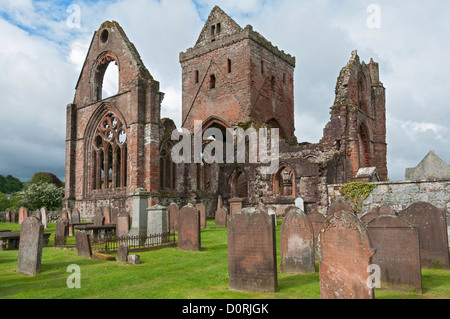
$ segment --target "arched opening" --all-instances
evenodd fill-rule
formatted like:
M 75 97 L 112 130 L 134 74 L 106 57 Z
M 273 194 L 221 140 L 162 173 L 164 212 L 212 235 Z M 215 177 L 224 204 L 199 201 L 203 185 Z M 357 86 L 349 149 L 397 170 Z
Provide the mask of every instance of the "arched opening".
M 170 143 L 164 143 L 160 150 L 160 190 L 168 189 L 172 189 L 176 188 L 176 164 L 172 161 L 171 154 L 171 150 L 173 145 Z
M 273 185 L 273 193 L 275 196 L 290 197 L 295 197 L 295 176 L 293 170 L 289 166 L 285 165 L 281 165 L 274 176 Z
M 370 145 L 370 138 L 369 133 L 367 127 L 363 124 L 361 124 L 358 131 L 359 153 L 359 164 L 360 168 L 363 167 L 371 167 Z
M 365 114 L 370 115 L 369 112 L 368 105 L 367 92 L 364 78 L 360 77 L 358 80 L 357 85 L 357 97 L 358 101 L 357 102 L 359 107 Z
M 247 198 L 248 196 L 248 180 L 246 175 L 242 170 L 238 169 L 231 175 L 230 184 L 230 193 L 231 197 Z
M 126 186 L 127 154 L 126 133 L 125 126 L 121 120 L 114 113 L 110 111 L 102 118 L 97 127 L 92 142 L 93 151 L 90 159 L 92 172 L 89 176 L 91 176 L 91 189 L 95 190 L 102 189 L 117 188 Z
M 95 70 L 95 91 L 96 99 L 100 100 L 116 95 L 119 91 L 119 67 L 116 58 L 111 54 L 105 54 L 99 61 Z

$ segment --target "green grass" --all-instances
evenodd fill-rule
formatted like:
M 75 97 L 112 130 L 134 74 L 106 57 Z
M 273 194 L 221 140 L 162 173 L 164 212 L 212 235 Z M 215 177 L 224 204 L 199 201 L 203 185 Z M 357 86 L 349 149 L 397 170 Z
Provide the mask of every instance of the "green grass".
M 44 248 L 40 273 L 34 276 L 27 276 L 16 271 L 18 251 L 0 251 L 0 299 L 7 299 L 154 299 L 158 298 L 175 299 L 320 299 L 318 264 L 316 262 L 316 273 L 294 275 L 278 274 L 278 293 L 253 293 L 230 291 L 228 284 L 227 238 L 226 228 L 215 228 L 213 220 L 208 220 L 206 229 L 202 229 L 202 250 L 198 252 L 179 251 L 175 246 L 139 253 L 142 263 L 137 265 L 81 258 L 74 249 L 53 249 L 53 235 L 51 236 L 49 247 Z M 375 293 L 377 299 L 408 299 L 431 298 L 435 299 L 450 298 L 450 270 L 436 269 L 422 269 L 423 293 L 386 291 L 377 289 Z M 67 272 L 67 267 L 72 264 L 80 265 L 81 272 L 81 289 L 69 289 L 66 282 L 71 273 Z M 20 232 L 20 226 L 15 224 L 0 223 L 0 229 L 9 229 Z M 45 231 L 54 233 L 56 224 L 51 224 Z M 281 220 L 278 220 L 277 233 L 277 243 L 279 243 L 279 231 Z M 277 247 L 278 261 L 278 270 L 280 264 L 279 247 Z M 74 243 L 74 238 L 69 238 L 67 243 Z

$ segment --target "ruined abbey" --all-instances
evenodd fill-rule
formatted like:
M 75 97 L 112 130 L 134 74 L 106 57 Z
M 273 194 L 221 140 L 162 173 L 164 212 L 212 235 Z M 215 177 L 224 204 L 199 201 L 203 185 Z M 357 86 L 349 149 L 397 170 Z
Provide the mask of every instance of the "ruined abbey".
M 165 95 L 160 90 L 159 83 L 144 65 L 137 50 L 117 22 L 104 22 L 94 34 L 77 84 L 73 103 L 67 105 L 65 208 L 77 208 L 84 218 L 93 216 L 96 208 L 104 205 L 132 212 L 132 197 L 138 191 L 148 197 L 149 206 L 154 204 L 169 205 L 172 201 L 184 206 L 188 201 L 206 204 L 208 217 L 214 216 L 218 194 L 222 197 L 224 206 L 228 206 L 230 200 L 239 200 L 243 207 L 261 204 L 274 207 L 279 215 L 299 197 L 303 198 L 305 213 L 319 212 L 325 215 L 328 205 L 327 185 L 342 183 L 363 178 L 357 175 L 361 168 L 372 168 L 378 180 L 387 180 L 385 89 L 379 78 L 378 64 L 372 60 L 367 64 L 360 60 L 355 50 L 338 75 L 334 102 L 330 109 L 330 120 L 323 130 L 323 137 L 317 144 L 299 143 L 294 134 L 294 80 L 295 58 L 279 49 L 248 25 L 244 29 L 217 6 L 210 14 L 195 44 L 180 55 L 182 74 L 182 94 L 181 117 L 182 127 L 193 133 L 195 121 L 202 120 L 202 131 L 215 127 L 225 134 L 232 127 L 277 128 L 279 133 L 279 165 L 272 173 L 262 173 L 258 163 L 175 163 L 172 158 L 171 149 L 177 141 L 172 140 L 171 133 L 176 127 L 173 120 L 161 117 L 161 104 Z M 119 70 L 119 89 L 116 95 L 106 98 L 101 97 L 104 74 L 110 63 L 115 63 Z

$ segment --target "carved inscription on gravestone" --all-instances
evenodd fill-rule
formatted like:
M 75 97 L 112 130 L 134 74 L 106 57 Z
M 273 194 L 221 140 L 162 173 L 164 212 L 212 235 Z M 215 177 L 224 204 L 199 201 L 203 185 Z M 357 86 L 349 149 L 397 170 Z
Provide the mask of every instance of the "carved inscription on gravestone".
M 365 227 L 355 214 L 345 211 L 341 212 L 337 212 L 327 218 L 319 234 L 318 242 L 319 262 L 320 293 L 322 299 L 374 299 L 374 288 L 366 283 L 369 276 L 368 268 L 371 263 L 371 258 L 374 252 L 371 247 L 368 233 Z
M 229 285 L 232 290 L 252 291 L 273 292 L 277 290 L 277 269 L 275 229 L 276 223 L 275 215 L 271 215 L 257 208 L 245 208 L 240 210 L 230 217 L 229 215 L 227 232 L 228 238 Z

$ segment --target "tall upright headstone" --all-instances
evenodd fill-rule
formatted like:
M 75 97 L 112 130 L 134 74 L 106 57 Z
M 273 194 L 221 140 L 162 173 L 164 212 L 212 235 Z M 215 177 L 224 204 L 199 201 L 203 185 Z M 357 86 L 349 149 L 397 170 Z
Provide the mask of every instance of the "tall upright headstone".
M 391 215 L 381 215 L 370 221 L 367 226 L 368 231 L 372 247 L 377 251 L 372 258 L 372 263 L 380 267 L 380 274 L 381 288 L 386 289 L 403 290 L 410 291 L 412 287 L 420 293 L 422 292 L 421 266 L 420 256 L 419 233 L 417 226 L 413 225 L 404 219 L 393 214 Z
M 167 208 L 169 223 L 169 231 L 172 232 L 176 231 L 177 229 L 178 216 L 179 208 L 178 204 L 171 202 Z
M 35 212 L 34 216 L 40 221 L 42 222 L 41 219 L 42 221 L 41 213 L 39 209 L 38 208 Z
M 227 211 L 223 208 L 218 208 L 215 214 L 215 226 L 218 227 L 227 227 Z
M 374 252 L 371 246 L 368 233 L 364 225 L 355 214 L 347 211 L 336 212 L 327 218 L 319 234 L 318 243 L 319 261 L 320 294 L 322 299 L 374 299 L 374 289 L 372 285 L 368 283 L 371 259 Z
M 102 206 L 103 214 L 103 215 L 105 219 L 104 223 L 106 224 L 110 224 L 111 222 L 111 208 L 108 206 L 104 206 L 103 208 Z
M 275 232 L 276 222 L 275 215 L 270 215 L 262 210 L 251 207 L 242 209 L 234 214 L 229 216 L 227 232 L 228 236 L 228 254 L 229 276 L 229 285 L 231 290 L 270 292 L 276 292 L 278 287 L 277 275 L 276 240 Z
M 130 219 L 129 215 L 126 211 L 122 211 L 117 215 L 116 232 L 116 237 L 127 237 L 129 232 L 130 226 Z
M 29 216 L 29 212 L 28 208 L 24 207 L 20 207 L 19 210 L 19 218 L 18 220 L 19 224 L 22 224 L 24 220 L 28 218 Z
M 322 214 L 315 212 L 308 214 L 308 217 L 311 222 L 313 228 L 314 238 L 315 256 L 315 260 L 318 260 L 318 253 L 317 249 L 318 235 L 325 221 L 325 217 Z
M 423 202 L 416 202 L 404 210 L 400 211 L 398 215 L 413 224 L 419 226 L 420 251 L 422 267 L 431 267 L 436 264 L 438 264 L 446 268 L 450 268 L 449 255 L 448 238 L 446 216 L 444 209 L 440 209 L 429 203 Z
M 56 224 L 55 233 L 54 245 L 57 246 L 64 246 L 66 243 L 67 236 L 69 235 L 69 220 L 60 218 L 57 222 Z
M 21 226 L 19 248 L 17 266 L 17 271 L 29 275 L 35 275 L 40 272 L 42 254 L 42 250 L 44 243 L 44 227 L 38 219 L 34 217 L 29 217 L 22 222 Z
M 142 188 L 138 188 L 131 194 L 132 200 L 132 227 L 129 233 L 131 237 L 132 236 L 142 236 L 147 234 L 147 218 L 148 216 L 147 211 L 150 193 Z
M 6 222 L 9 223 L 11 222 L 11 212 L 9 208 L 8 207 L 5 211 L 5 214 Z
M 200 225 L 202 229 L 205 229 L 206 227 L 206 206 L 204 204 L 200 203 L 199 203 L 194 206 L 199 210 L 200 216 Z
M 283 273 L 311 273 L 315 272 L 315 266 L 314 231 L 311 222 L 306 214 L 299 208 L 294 208 L 289 211 L 283 220 L 280 230 L 280 260 L 281 258 L 280 271 Z
M 17 223 L 18 221 L 18 214 L 16 210 L 14 209 L 12 210 L 11 211 L 11 223 Z
M 120 212 L 119 208 L 116 207 L 116 208 L 111 209 L 111 224 L 117 224 L 117 218 Z
M 78 210 L 79 209 L 74 208 L 71 215 L 71 223 L 80 223 L 80 214 Z
M 91 258 L 92 258 L 92 251 L 91 246 L 90 237 L 89 233 L 83 230 L 78 230 L 80 231 L 77 231 L 75 236 L 76 242 L 76 248 L 78 252 L 78 256 L 82 257 Z
M 162 234 L 167 232 L 167 207 L 157 204 L 147 208 L 148 213 L 147 222 L 148 220 L 147 231 L 147 236 Z M 161 237 L 158 237 L 156 243 L 154 240 L 151 242 L 159 244 L 161 243 Z
M 190 203 L 180 209 L 178 213 L 178 249 L 182 250 L 191 251 L 200 251 L 201 247 L 201 237 L 200 218 L 200 214 L 198 210 Z

